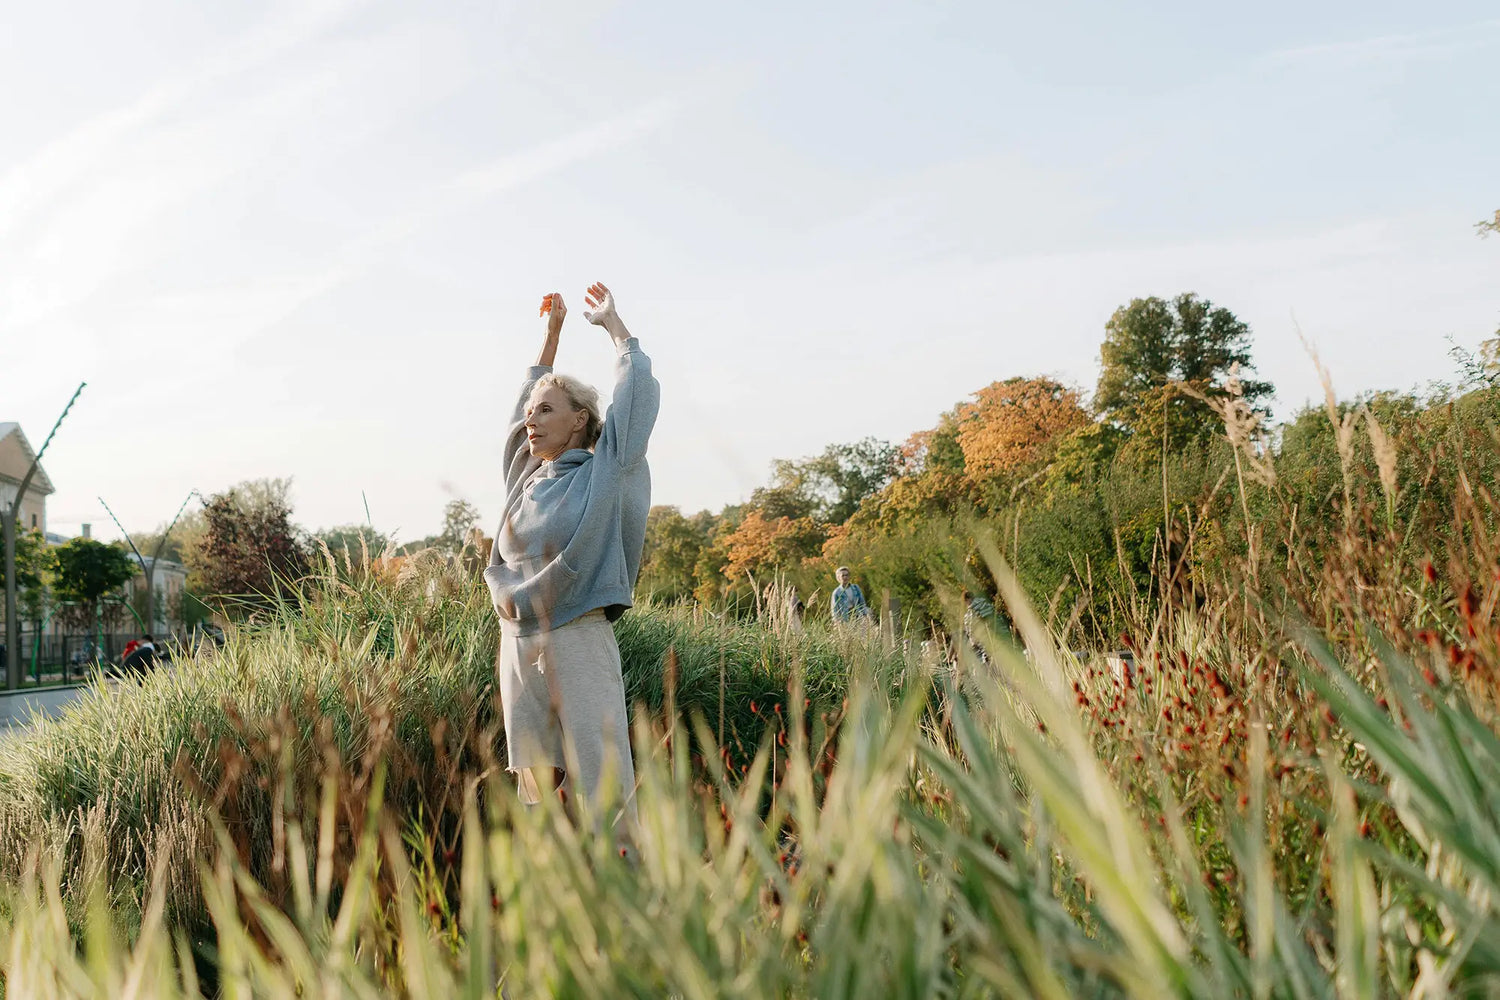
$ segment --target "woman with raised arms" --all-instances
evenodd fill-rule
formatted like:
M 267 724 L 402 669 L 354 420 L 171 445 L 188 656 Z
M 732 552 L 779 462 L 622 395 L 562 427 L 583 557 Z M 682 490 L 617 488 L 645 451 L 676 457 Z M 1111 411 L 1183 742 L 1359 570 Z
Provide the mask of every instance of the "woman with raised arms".
M 550 789 L 581 794 L 592 803 L 616 801 L 634 826 L 634 778 L 620 658 L 611 623 L 630 607 L 642 552 L 651 488 L 645 450 L 658 413 L 660 389 L 648 359 L 619 317 L 610 290 L 597 282 L 587 290 L 585 319 L 609 333 L 617 353 L 615 394 L 602 418 L 596 389 L 552 370 L 566 308 L 556 292 L 542 300 L 548 328 L 540 356 L 523 383 L 504 448 L 505 509 L 484 575 L 501 623 L 501 645 L 497 666 L 510 771 L 516 773 L 522 800 L 534 804 Z

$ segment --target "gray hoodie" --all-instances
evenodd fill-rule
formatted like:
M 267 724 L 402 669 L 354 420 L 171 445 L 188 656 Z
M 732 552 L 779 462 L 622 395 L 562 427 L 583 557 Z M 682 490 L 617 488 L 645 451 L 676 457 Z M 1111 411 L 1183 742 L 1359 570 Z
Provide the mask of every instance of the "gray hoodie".
M 502 455 L 507 504 L 484 576 L 505 633 L 524 636 L 556 628 L 598 607 L 613 621 L 630 606 L 642 552 L 650 495 L 650 472 L 644 455 L 659 409 L 660 387 L 636 338 L 629 338 L 619 347 L 614 397 L 604 417 L 602 432 L 594 451 L 570 449 L 551 462 L 529 455 L 524 412 L 535 382 L 552 368 L 534 365 L 522 386 Z

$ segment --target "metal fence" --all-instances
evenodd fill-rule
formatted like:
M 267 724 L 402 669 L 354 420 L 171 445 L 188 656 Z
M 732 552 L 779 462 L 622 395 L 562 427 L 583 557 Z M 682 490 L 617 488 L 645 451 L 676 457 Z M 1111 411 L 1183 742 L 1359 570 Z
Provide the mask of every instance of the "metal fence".
M 38 644 L 36 633 L 21 630 L 21 659 L 24 684 L 38 684 L 67 683 L 84 679 L 96 665 L 109 667 L 120 664 L 126 647 L 132 640 L 140 638 L 140 632 L 112 633 L 43 634 Z M 177 635 L 156 637 L 159 649 L 163 641 L 174 645 L 181 641 Z M 6 655 L 0 655 L 0 665 L 7 665 Z M 0 678 L 6 675 L 0 670 Z

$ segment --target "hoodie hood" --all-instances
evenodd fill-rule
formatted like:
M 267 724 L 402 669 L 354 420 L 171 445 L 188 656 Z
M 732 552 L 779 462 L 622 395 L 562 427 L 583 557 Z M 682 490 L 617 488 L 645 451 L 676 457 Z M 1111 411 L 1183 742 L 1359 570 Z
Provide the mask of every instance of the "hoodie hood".
M 554 460 L 542 462 L 535 475 L 539 478 L 558 478 L 576 469 L 594 457 L 593 452 L 580 448 L 574 448 L 566 451 Z

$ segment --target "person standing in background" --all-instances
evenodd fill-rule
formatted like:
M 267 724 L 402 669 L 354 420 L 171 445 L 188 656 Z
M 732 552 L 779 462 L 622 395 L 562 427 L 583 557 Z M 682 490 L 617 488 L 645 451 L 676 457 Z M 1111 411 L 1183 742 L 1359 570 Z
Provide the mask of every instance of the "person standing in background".
M 833 590 L 831 597 L 831 615 L 835 622 L 864 621 L 871 620 L 872 616 L 862 591 L 858 585 L 851 582 L 852 576 L 850 569 L 846 566 L 837 568 L 836 577 L 840 585 Z

